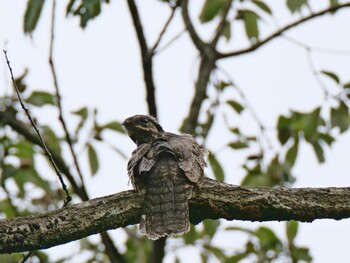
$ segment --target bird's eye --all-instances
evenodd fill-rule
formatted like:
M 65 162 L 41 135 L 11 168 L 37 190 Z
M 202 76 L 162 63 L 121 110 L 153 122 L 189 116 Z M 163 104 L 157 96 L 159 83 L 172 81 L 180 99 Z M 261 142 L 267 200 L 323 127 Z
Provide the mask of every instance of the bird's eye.
M 146 125 L 150 122 L 146 119 L 141 119 L 141 123 L 145 125 Z

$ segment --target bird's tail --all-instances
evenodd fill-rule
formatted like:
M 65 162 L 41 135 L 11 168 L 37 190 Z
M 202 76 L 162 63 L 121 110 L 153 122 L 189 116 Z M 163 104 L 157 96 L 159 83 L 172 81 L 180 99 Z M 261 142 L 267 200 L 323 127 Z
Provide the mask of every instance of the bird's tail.
M 151 239 L 155 240 L 163 236 L 170 236 L 177 235 L 188 232 L 190 227 L 189 218 L 189 206 L 188 201 L 191 196 L 193 186 L 179 168 L 176 160 L 169 154 L 158 160 L 157 163 L 147 175 L 146 184 L 146 191 L 142 215 L 140 222 L 140 233 L 146 235 Z

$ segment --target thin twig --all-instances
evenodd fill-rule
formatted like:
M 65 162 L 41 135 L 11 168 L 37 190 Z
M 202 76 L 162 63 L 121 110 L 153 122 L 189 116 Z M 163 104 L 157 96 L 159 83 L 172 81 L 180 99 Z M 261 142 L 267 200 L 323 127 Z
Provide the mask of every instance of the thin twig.
M 162 30 L 159 35 L 157 40 L 151 49 L 151 51 L 150 51 L 152 55 L 156 53 L 156 50 L 169 25 L 173 18 L 174 17 L 177 6 L 173 6 L 175 7 L 172 7 L 171 13 Z
M 328 13 L 332 13 L 342 8 L 349 7 L 350 7 L 350 3 L 343 3 L 345 4 L 340 4 L 323 10 L 319 12 L 310 14 L 310 15 L 303 18 L 299 20 L 285 26 L 273 33 L 269 36 L 263 40 L 258 42 L 250 47 L 239 50 L 226 53 L 220 53 L 220 52 L 217 54 L 219 58 L 227 58 L 244 54 L 251 52 L 255 50 L 269 42 L 275 38 L 279 36 L 288 30 L 293 28 L 305 22 Z
M 5 56 L 6 62 L 8 66 L 13 84 L 18 98 L 21 106 L 35 131 L 40 141 L 40 143 L 43 149 L 45 154 L 52 165 L 58 177 L 66 196 L 64 203 L 64 206 L 68 205 L 68 204 L 72 199 L 72 198 L 69 194 L 67 187 L 59 170 L 50 152 L 47 147 L 45 142 L 42 137 L 35 123 L 30 114 L 28 109 L 24 104 L 18 89 L 16 82 L 14 78 L 12 69 L 10 65 L 10 61 L 8 60 L 7 51 L 3 50 Z
M 304 49 L 306 53 L 307 62 L 309 66 L 310 70 L 314 77 L 317 83 L 318 83 L 324 94 L 324 98 L 326 99 L 329 97 L 329 93 L 325 85 L 320 77 L 313 60 L 312 57 L 312 52 L 316 50 L 318 48 L 314 48 L 307 45 L 295 39 L 285 35 L 282 36 L 282 37 L 295 45 L 300 47 Z M 332 53 L 336 51 L 334 50 L 326 49 L 318 49 L 320 53 L 321 51 L 319 50 L 322 50 L 322 52 L 326 52 L 328 53 L 332 51 Z
M 310 46 L 298 40 L 286 35 L 287 34 L 282 34 L 282 36 L 281 37 L 285 39 L 295 45 L 308 50 L 311 52 L 318 53 L 323 53 L 328 54 L 337 55 L 344 56 L 342 55 L 350 56 L 350 50 L 341 50 L 326 48 L 316 47 Z
M 168 43 L 164 44 L 165 45 L 157 49 L 154 55 L 156 55 L 162 52 L 166 49 L 171 45 L 178 39 L 186 32 L 186 29 L 184 29 L 181 31 L 172 38 L 170 39 Z
M 37 251 L 31 251 L 26 254 L 22 256 L 24 257 L 17 263 L 24 263 Z
M 67 125 L 63 116 L 63 110 L 61 100 L 61 96 L 57 78 L 57 74 L 55 68 L 53 58 L 54 37 L 55 17 L 55 8 L 56 2 L 57 1 L 53 0 L 52 7 L 51 26 L 50 39 L 49 62 L 52 75 L 54 83 L 54 85 L 56 93 L 58 110 L 59 110 L 59 120 L 63 128 L 65 135 L 66 140 L 68 144 L 77 172 L 80 178 L 82 187 L 86 187 L 84 185 L 84 181 L 80 166 L 77 159 L 77 156 L 73 148 L 73 143 L 68 131 Z
M 313 61 L 312 58 L 310 50 L 306 48 L 305 50 L 308 64 L 309 64 L 309 67 L 315 79 L 319 85 L 322 90 L 324 94 L 324 97 L 325 99 L 329 97 L 329 93 L 326 87 L 326 86 L 321 79 L 318 72 L 317 71 Z
M 226 2 L 226 5 L 222 13 L 222 17 L 221 20 L 218 25 L 213 38 L 211 42 L 211 44 L 214 48 L 217 44 L 219 39 L 222 34 L 223 30 L 224 30 L 227 23 L 227 17 L 231 7 L 233 0 L 230 0 Z
M 157 111 L 155 95 L 155 87 L 153 77 L 152 62 L 153 54 L 149 51 L 145 36 L 144 37 L 143 27 L 140 18 L 139 14 L 138 9 L 134 0 L 127 0 L 128 5 L 130 13 L 132 17 L 140 48 L 141 52 L 144 77 L 144 79 L 146 86 L 146 98 L 148 107 L 148 111 L 151 116 L 157 117 Z

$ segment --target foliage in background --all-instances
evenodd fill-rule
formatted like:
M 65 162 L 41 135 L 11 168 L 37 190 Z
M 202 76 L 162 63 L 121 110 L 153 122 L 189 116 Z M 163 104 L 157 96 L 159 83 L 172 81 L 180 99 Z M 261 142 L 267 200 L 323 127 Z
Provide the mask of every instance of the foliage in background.
M 241 184 L 247 186 L 281 186 L 290 187 L 297 180 L 293 172 L 301 143 L 305 143 L 311 145 L 319 163 L 325 162 L 325 152 L 340 135 L 348 130 L 350 125 L 349 105 L 350 93 L 350 82 L 343 82 L 337 74 L 328 70 L 321 70 L 315 77 L 329 79 L 339 88 L 337 94 L 332 94 L 325 89 L 325 101 L 310 112 L 291 111 L 288 115 L 279 116 L 275 126 L 276 138 L 270 138 L 263 124 L 255 117 L 260 132 L 256 134 L 244 134 L 240 128 L 226 123 L 226 127 L 232 135 L 232 141 L 225 146 L 235 151 L 243 151 L 247 154 L 242 166 L 246 174 Z M 0 118 L 0 165 L 2 194 L 0 196 L 0 216 L 10 217 L 40 213 L 61 207 L 62 191 L 59 185 L 53 183 L 41 173 L 38 163 L 43 151 L 29 135 L 31 129 L 25 119 L 14 93 L 0 98 L 0 111 L 27 130 L 19 129 Z M 206 220 L 197 227 L 191 226 L 191 231 L 183 237 L 179 237 L 176 250 L 186 246 L 193 246 L 199 250 L 203 263 L 214 257 L 221 262 L 238 262 L 248 257 L 253 257 L 256 262 L 270 262 L 277 259 L 287 259 L 293 262 L 303 261 L 310 262 L 312 258 L 308 248 L 298 246 L 294 242 L 298 232 L 298 223 L 294 221 L 286 222 L 286 235 L 282 238 L 277 236 L 272 229 L 265 227 L 250 229 L 224 225 L 219 221 Z M 226 0 L 205 0 L 197 18 L 201 24 L 223 22 L 220 34 L 227 41 L 232 40 L 233 23 L 240 23 L 244 28 L 247 39 L 252 46 L 257 45 L 263 41 L 260 34 L 261 23 L 267 19 L 274 19 L 273 9 L 264 1 L 253 0 L 230 1 Z M 126 158 L 122 151 L 109 143 L 104 137 L 104 132 L 108 130 L 123 136 L 124 131 L 118 119 L 105 123 L 99 123 L 97 119 L 98 109 L 92 109 L 87 105 L 72 112 L 70 118 L 74 116 L 79 120 L 75 128 L 70 127 L 74 132 L 70 134 L 74 149 L 79 149 L 79 158 L 87 158 L 91 176 L 95 175 L 100 167 L 100 154 L 96 146 L 100 144 L 114 149 L 118 156 Z M 230 78 L 215 68 L 211 77 L 215 84 L 205 83 L 205 88 L 215 90 L 216 97 L 207 96 L 208 108 L 203 107 L 200 112 L 205 117 L 203 122 L 197 121 L 194 134 L 205 143 L 206 137 L 211 129 L 219 107 L 233 109 L 227 114 L 239 119 L 245 111 L 256 117 L 254 110 L 244 96 L 241 89 L 234 84 Z M 152 243 L 145 237 L 139 235 L 135 227 L 125 228 L 127 238 L 124 245 L 126 249 L 117 248 L 122 251 L 120 261 L 135 262 L 145 262 L 152 252 Z M 26 104 L 32 109 L 53 109 L 58 111 L 58 96 L 48 92 L 28 89 L 25 79 L 28 69 L 15 79 Z M 66 16 L 79 16 L 81 28 L 85 28 L 100 15 L 109 2 L 101 0 L 70 0 L 66 7 Z M 237 251 L 228 251 L 213 244 L 213 238 L 224 231 L 240 232 L 247 234 L 247 241 L 244 247 Z M 44 138 L 57 161 L 67 163 L 63 149 L 68 143 L 66 139 L 58 134 L 54 128 L 49 126 L 40 126 Z M 37 27 L 45 0 L 28 0 L 24 16 L 23 32 L 31 35 Z M 85 189 L 83 178 L 79 178 L 73 167 L 67 165 L 68 180 L 72 190 L 72 194 L 76 200 L 85 200 L 88 196 Z M 90 262 L 106 262 L 105 246 L 96 244 L 88 238 L 80 241 L 81 251 L 92 251 Z M 216 153 L 209 149 L 208 161 L 212 174 L 217 180 L 225 181 L 225 172 Z M 292 14 L 299 15 L 303 10 L 312 14 L 312 8 L 307 0 L 287 1 L 286 6 Z M 0 256 L 0 262 L 16 262 L 22 257 L 17 254 Z M 31 257 L 42 262 L 49 262 L 48 256 L 43 252 L 37 252 Z M 162 1 L 172 9 L 182 7 L 179 1 Z M 229 89 L 238 95 L 224 101 L 220 100 Z M 338 7 L 338 1 L 330 0 L 329 7 Z M 232 7 L 227 9 L 227 3 Z

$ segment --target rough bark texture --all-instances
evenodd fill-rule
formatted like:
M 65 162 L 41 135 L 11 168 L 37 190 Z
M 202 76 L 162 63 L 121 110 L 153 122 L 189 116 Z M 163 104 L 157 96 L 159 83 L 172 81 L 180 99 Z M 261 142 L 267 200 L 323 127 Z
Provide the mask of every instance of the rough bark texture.
M 241 187 L 218 182 L 206 178 L 203 185 L 195 189 L 193 197 L 190 201 L 190 219 L 195 225 L 205 219 L 214 219 L 223 218 L 229 220 L 273 221 L 295 220 L 305 222 L 310 222 L 316 219 L 330 218 L 338 220 L 350 217 L 350 188 L 301 188 L 297 189 Z M 144 192 L 126 191 L 120 193 L 84 202 L 57 210 L 38 216 L 21 217 L 0 220 L 0 253 L 8 253 L 34 250 L 46 248 L 62 244 L 104 231 L 138 223 L 141 213 L 141 205 L 143 200 Z

